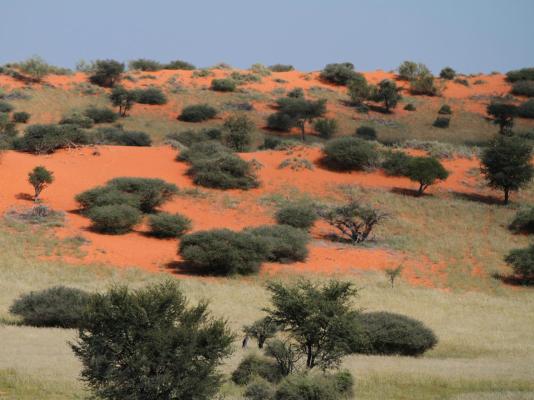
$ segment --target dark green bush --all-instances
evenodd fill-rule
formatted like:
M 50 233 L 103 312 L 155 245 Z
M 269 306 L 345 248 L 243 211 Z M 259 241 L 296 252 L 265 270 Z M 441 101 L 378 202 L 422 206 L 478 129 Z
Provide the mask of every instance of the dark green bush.
M 273 130 L 286 132 L 290 130 L 294 125 L 294 119 L 290 116 L 284 113 L 280 113 L 276 112 L 277 113 L 270 114 L 267 120 L 267 124 L 268 128 Z
M 339 63 L 327 64 L 320 74 L 320 79 L 338 85 L 346 85 L 351 79 L 355 78 L 356 74 L 354 70 L 354 66 L 352 63 L 346 62 L 344 63 Z
M 278 382 L 282 377 L 274 361 L 266 357 L 254 354 L 250 354 L 244 358 L 233 372 L 231 377 L 233 382 L 239 385 L 247 385 L 256 377 L 260 377 L 272 383 Z
M 530 97 L 534 97 L 534 81 L 518 81 L 512 84 L 512 93 L 515 95 L 525 96 Z
M 131 194 L 137 196 L 141 199 L 140 210 L 144 213 L 151 213 L 158 207 L 168 201 L 178 193 L 178 188 L 173 184 L 165 182 L 164 180 L 151 178 L 123 177 L 119 177 L 111 180 L 106 184 L 110 187 L 116 189 L 122 192 Z
M 505 257 L 505 261 L 513 268 L 514 274 L 523 279 L 528 281 L 534 280 L 534 244 L 531 244 L 529 247 L 521 249 L 514 249 Z
M 524 80 L 525 80 L 529 81 L 534 80 L 534 68 L 524 68 L 517 70 L 513 70 L 506 73 L 507 79 L 508 81 L 513 82 Z
M 438 340 L 434 333 L 421 322 L 403 315 L 386 312 L 370 312 L 361 314 L 360 318 L 362 326 L 368 337 L 370 345 L 370 354 L 389 355 L 418 356 L 431 349 L 436 345 Z
M 234 80 L 225 78 L 223 79 L 213 79 L 211 83 L 211 89 L 215 91 L 224 92 L 234 92 L 236 88 L 236 84 Z
M 85 191 L 77 195 L 75 198 L 82 210 L 87 211 L 95 207 L 110 205 L 119 205 L 123 204 L 135 208 L 139 209 L 141 204 L 141 199 L 138 194 L 126 193 L 110 186 L 99 186 Z
M 151 146 L 152 141 L 150 137 L 147 133 L 138 131 L 125 131 L 121 129 L 115 128 L 99 128 L 97 132 L 97 136 L 101 137 L 101 141 L 106 144 L 114 144 L 124 146 L 137 146 L 142 147 L 147 146 Z
M 230 149 L 223 145 L 219 142 L 210 140 L 211 141 L 201 141 L 192 143 L 188 149 L 181 151 L 176 160 L 185 161 L 191 163 L 196 163 L 200 162 L 205 159 L 212 159 L 220 157 L 226 155 L 231 154 Z
M 278 224 L 286 225 L 301 229 L 307 230 L 311 229 L 318 218 L 317 212 L 311 205 L 303 204 L 298 204 L 289 204 L 280 208 L 275 215 L 276 220 Z
M 124 64 L 114 60 L 98 60 L 94 62 L 94 67 L 92 73 L 89 78 L 90 82 L 97 85 L 104 87 L 113 87 L 116 83 L 120 81 L 121 76 L 124 71 Z
M 323 118 L 315 121 L 314 126 L 314 130 L 318 133 L 320 137 L 326 139 L 330 139 L 338 130 L 338 124 L 336 120 L 332 119 Z
M 512 231 L 516 233 L 525 233 L 534 234 L 534 205 L 529 207 L 521 210 L 517 212 L 512 222 L 510 223 L 509 228 Z
M 272 65 L 268 68 L 273 72 L 287 72 L 295 70 L 293 69 L 295 68 L 291 65 L 281 64 L 276 64 Z
M 196 143 L 204 142 L 209 141 L 220 141 L 222 138 L 222 131 L 217 128 L 206 128 L 208 129 L 194 130 L 190 129 L 167 135 L 167 139 L 171 140 L 176 141 L 186 146 L 191 146 Z
M 222 139 L 225 145 L 234 151 L 239 152 L 243 152 L 249 149 L 253 139 L 253 135 L 255 131 L 256 127 L 254 123 L 250 118 L 243 114 L 234 114 L 225 119 L 222 130 L 223 134 Z
M 288 225 L 273 225 L 271 226 L 263 226 L 247 229 L 246 232 L 256 236 L 258 240 L 264 241 L 267 247 L 268 251 L 267 259 L 270 261 L 286 263 L 306 260 L 308 253 L 307 245 L 309 241 L 309 236 L 305 231 Z
M 452 114 L 452 110 L 450 106 L 446 104 L 443 104 L 438 111 L 438 114 L 446 115 L 450 115 Z
M 408 167 L 412 157 L 402 151 L 386 152 L 385 159 L 382 163 L 382 167 L 388 176 L 406 176 L 408 173 Z
M 14 108 L 10 103 L 3 101 L 0 100 L 0 113 L 10 113 Z
M 15 112 L 12 117 L 14 122 L 19 123 L 27 123 L 32 115 L 27 112 L 22 111 L 20 112 Z
M 260 377 L 256 377 L 250 381 L 246 388 L 244 392 L 244 398 L 248 400 L 271 400 L 274 395 L 274 389 L 273 385 L 266 380 Z
M 455 78 L 456 76 L 456 72 L 453 68 L 449 67 L 444 67 L 440 72 L 440 76 L 442 79 L 451 80 Z
M 82 128 L 88 129 L 94 126 L 94 120 L 85 115 L 77 112 L 74 112 L 69 115 L 65 116 L 60 120 L 59 124 L 64 125 L 74 125 Z
M 410 82 L 410 93 L 417 95 L 423 95 L 434 96 L 438 94 L 438 89 L 435 85 L 434 78 L 430 73 L 424 74 L 418 76 Z
M 367 141 L 353 137 L 342 137 L 328 141 L 324 148 L 325 161 L 331 167 L 343 170 L 362 170 L 376 167 L 379 157 L 375 145 Z
M 188 62 L 180 60 L 174 60 L 164 65 L 163 69 L 174 70 L 193 70 L 197 68 L 192 64 Z
M 450 118 L 448 117 L 437 117 L 433 124 L 434 127 L 443 128 L 448 128 L 450 124 Z
M 259 186 L 257 179 L 253 172 L 250 164 L 239 157 L 230 153 L 226 153 L 212 158 L 205 158 L 194 160 L 191 167 L 188 172 L 193 178 L 194 183 L 206 187 L 224 189 L 251 189 Z
M 368 126 L 363 125 L 357 128 L 355 134 L 356 132 L 356 137 L 360 138 L 361 139 L 368 140 L 372 141 L 377 139 L 377 134 L 375 128 Z
M 156 237 L 163 238 L 173 238 L 180 237 L 191 229 L 191 220 L 188 218 L 180 214 L 171 214 L 161 212 L 163 213 L 154 214 L 149 217 L 148 222 L 150 229 L 150 234 Z
M 118 118 L 118 116 L 112 109 L 105 107 L 100 108 L 95 106 L 91 106 L 85 110 L 84 115 L 92 120 L 97 124 L 102 123 L 110 123 L 115 122 Z
M 352 398 L 352 393 L 354 382 L 347 377 L 345 372 L 333 374 L 296 374 L 286 377 L 279 385 L 275 393 L 274 400 L 339 400 Z
M 304 98 L 304 90 L 301 88 L 298 87 L 291 90 L 287 93 L 287 97 L 294 98 Z
M 264 144 L 262 145 L 262 149 L 277 149 L 277 147 L 283 143 L 283 139 L 279 137 L 273 136 L 266 136 L 264 139 Z
M 133 227 L 141 221 L 142 213 L 136 208 L 123 204 L 116 204 L 112 205 L 105 205 L 91 208 L 87 213 L 87 216 L 92 220 L 92 229 L 100 233 L 115 234 L 122 234 L 131 231 Z
M 178 119 L 182 121 L 189 122 L 201 122 L 210 119 L 214 118 L 217 114 L 217 110 L 213 107 L 207 104 L 199 104 L 197 105 L 192 105 L 184 107 L 181 114 L 179 115 Z
M 23 323 L 27 325 L 43 327 L 75 328 L 79 326 L 83 312 L 87 304 L 90 295 L 84 291 L 78 289 L 61 286 L 56 286 L 45 290 L 39 291 L 33 291 L 28 294 L 24 294 L 14 301 L 9 310 L 11 313 L 22 317 Z
M 161 89 L 154 87 L 143 89 L 136 89 L 132 91 L 134 98 L 136 102 L 141 104 L 158 105 L 162 105 L 167 103 L 167 99 L 165 95 Z
M 129 70 L 150 71 L 157 71 L 162 69 L 163 65 L 157 61 L 153 60 L 145 59 L 141 58 L 139 59 L 130 61 L 129 64 Z
M 73 125 L 33 125 L 27 127 L 24 136 L 15 139 L 13 143 L 16 150 L 39 154 L 43 154 L 52 153 L 58 149 L 64 148 L 73 145 L 83 145 L 89 143 L 89 139 L 86 133 Z
M 439 160 L 433 157 L 412 157 L 407 165 L 407 172 L 406 176 L 411 180 L 419 183 L 418 195 L 422 195 L 425 189 L 439 180 L 443 181 L 447 179 L 449 172 L 444 167 Z
M 421 63 L 417 63 L 412 61 L 404 61 L 398 68 L 399 78 L 403 80 L 409 81 L 413 81 L 418 77 L 424 75 L 430 74 L 430 71 L 427 66 Z
M 409 103 L 405 105 L 404 110 L 409 111 L 416 111 L 416 107 L 413 103 Z
M 534 99 L 530 99 L 520 105 L 517 110 L 520 117 L 527 118 L 534 118 Z
M 201 272 L 217 275 L 233 275 L 237 274 L 244 275 L 254 273 L 258 271 L 262 263 L 267 257 L 269 251 L 265 242 L 251 233 L 243 232 L 236 232 L 226 229 L 202 231 L 186 235 L 182 238 L 180 243 L 179 252 L 184 261 L 190 263 Z

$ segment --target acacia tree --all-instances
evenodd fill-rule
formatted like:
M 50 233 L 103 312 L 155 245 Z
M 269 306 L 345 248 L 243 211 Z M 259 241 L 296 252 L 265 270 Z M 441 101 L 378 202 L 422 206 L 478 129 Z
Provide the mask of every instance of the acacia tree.
M 249 339 L 251 337 L 257 340 L 258 348 L 262 349 L 266 341 L 267 340 L 275 336 L 279 329 L 279 327 L 271 318 L 265 317 L 256 321 L 251 325 L 243 327 L 243 332 L 245 333 L 245 337 L 243 341 L 243 347 L 246 347 Z
M 92 83 L 104 87 L 113 87 L 120 79 L 123 72 L 125 68 L 124 64 L 114 60 L 98 60 L 94 62 L 92 74 L 89 79 Z
M 28 178 L 29 182 L 34 188 L 35 193 L 34 198 L 34 202 L 38 202 L 40 193 L 50 184 L 54 181 L 53 173 L 42 166 L 37 166 L 28 174 Z
M 287 97 L 277 99 L 278 111 L 271 116 L 275 116 L 274 120 L 283 120 L 288 122 L 287 127 L 296 126 L 300 128 L 301 132 L 301 137 L 304 142 L 305 138 L 305 131 L 306 123 L 311 123 L 315 119 L 323 116 L 326 112 L 326 100 L 322 99 L 314 101 L 299 97 Z
M 115 86 L 112 90 L 109 96 L 110 101 L 114 106 L 119 108 L 119 115 L 124 118 L 127 114 L 127 113 L 132 107 L 136 100 L 136 96 L 133 91 L 129 91 L 122 86 Z
M 373 86 L 371 89 L 370 99 L 377 102 L 383 102 L 387 113 L 391 108 L 395 108 L 400 98 L 399 89 L 394 81 L 387 79 L 383 79 L 377 86 Z
M 414 157 L 408 162 L 406 170 L 406 176 L 411 180 L 419 183 L 419 188 L 417 194 L 419 196 L 423 195 L 424 190 L 437 181 L 447 179 L 449 173 L 438 160 L 432 157 Z
M 356 105 L 361 105 L 363 101 L 367 100 L 370 94 L 370 87 L 364 75 L 360 73 L 356 73 L 356 75 L 349 81 L 347 85 L 348 89 L 348 94 L 352 101 Z
M 514 124 L 514 119 L 518 113 L 518 107 L 512 104 L 501 102 L 493 102 L 487 106 L 487 113 L 492 117 L 495 124 L 499 125 L 499 133 L 505 135 L 510 135 Z
M 484 151 L 481 158 L 481 171 L 484 175 L 490 187 L 504 191 L 504 204 L 508 204 L 510 192 L 517 191 L 528 184 L 534 175 L 534 168 L 531 163 L 532 153 L 532 146 L 527 143 L 524 139 L 516 136 L 497 136 Z
M 228 117 L 223 124 L 223 139 L 226 145 L 235 151 L 240 152 L 245 151 L 252 141 L 252 134 L 255 128 L 254 122 L 244 114 L 236 114 Z
M 115 287 L 106 293 L 93 295 L 83 315 L 77 342 L 71 345 L 75 355 L 82 361 L 82 378 L 99 398 L 113 400 L 122 399 L 145 400 L 211 399 L 222 383 L 222 377 L 218 370 L 222 360 L 230 354 L 233 337 L 224 320 L 210 317 L 206 302 L 191 307 L 175 282 L 169 281 L 135 291 L 122 287 Z

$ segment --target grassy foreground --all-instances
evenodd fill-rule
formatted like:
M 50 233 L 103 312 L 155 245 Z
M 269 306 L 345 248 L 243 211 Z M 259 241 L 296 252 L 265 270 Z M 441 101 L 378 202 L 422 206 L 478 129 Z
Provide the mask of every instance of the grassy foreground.
M 441 341 L 436 348 L 420 358 L 350 356 L 343 365 L 357 377 L 356 399 L 457 399 L 461 400 L 526 399 L 534 397 L 534 330 L 534 299 L 528 290 L 507 288 L 501 290 L 451 291 L 414 287 L 402 282 L 390 289 L 382 274 L 364 273 L 350 277 L 361 290 L 356 306 L 369 310 L 386 310 L 402 313 L 421 320 L 435 331 Z M 80 366 L 67 344 L 75 338 L 75 330 L 35 328 L 19 326 L 8 312 L 9 305 L 19 294 L 60 284 L 91 290 L 103 290 L 116 283 L 123 283 L 136 287 L 169 278 L 162 274 L 149 274 L 138 270 L 109 268 L 102 266 L 75 266 L 41 260 L 37 257 L 52 248 L 68 251 L 68 245 L 36 232 L 0 225 L 0 277 L 0 399 L 88 399 L 89 394 L 77 379 Z M 209 298 L 213 314 L 226 317 L 235 331 L 239 332 L 241 326 L 252 321 L 261 315 L 260 309 L 269 301 L 263 287 L 266 277 L 240 279 L 210 279 L 190 278 L 181 280 L 182 288 L 192 301 Z M 224 373 L 232 372 L 244 353 L 236 342 L 236 353 L 224 366 Z M 224 399 L 240 399 L 240 389 L 228 382 L 223 389 Z M 289 275 L 283 279 L 296 279 Z

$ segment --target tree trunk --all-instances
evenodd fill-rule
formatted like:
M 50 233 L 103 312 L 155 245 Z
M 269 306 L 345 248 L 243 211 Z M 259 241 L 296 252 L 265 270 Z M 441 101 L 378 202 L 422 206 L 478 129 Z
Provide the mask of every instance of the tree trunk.
M 304 143 L 305 139 L 305 122 L 303 122 L 300 127 L 301 127 L 301 138 Z
M 509 190 L 510 189 L 506 188 L 504 190 L 504 203 L 506 206 L 509 202 Z
M 307 346 L 307 356 L 306 367 L 309 369 L 313 368 L 312 367 L 312 351 L 311 346 Z
M 424 190 L 424 184 L 420 184 L 420 186 L 417 193 L 417 196 L 421 196 L 423 194 Z

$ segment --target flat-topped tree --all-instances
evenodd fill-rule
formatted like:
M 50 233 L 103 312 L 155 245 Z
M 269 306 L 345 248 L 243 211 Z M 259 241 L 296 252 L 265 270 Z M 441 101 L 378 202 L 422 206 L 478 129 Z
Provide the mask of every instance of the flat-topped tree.
M 518 107 L 512 104 L 504 102 L 493 102 L 487 106 L 487 113 L 492 117 L 495 124 L 499 125 L 499 130 L 500 134 L 507 135 L 511 134 L 514 123 L 514 119 L 518 113 Z
M 269 122 L 270 127 L 277 129 L 275 126 L 271 126 L 271 122 L 280 119 L 288 121 L 289 127 L 296 126 L 300 128 L 301 132 L 301 137 L 304 142 L 305 138 L 305 131 L 306 123 L 312 123 L 314 119 L 321 117 L 326 113 L 326 99 L 320 99 L 315 101 L 306 99 L 301 97 L 285 97 L 277 100 L 278 107 L 278 111 L 270 117 L 268 122 Z M 276 116 L 276 118 L 271 117 Z
M 419 183 L 419 188 L 417 194 L 420 197 L 426 189 L 437 181 L 447 179 L 449 173 L 438 160 L 432 157 L 414 157 L 407 164 L 406 176 L 411 180 Z

